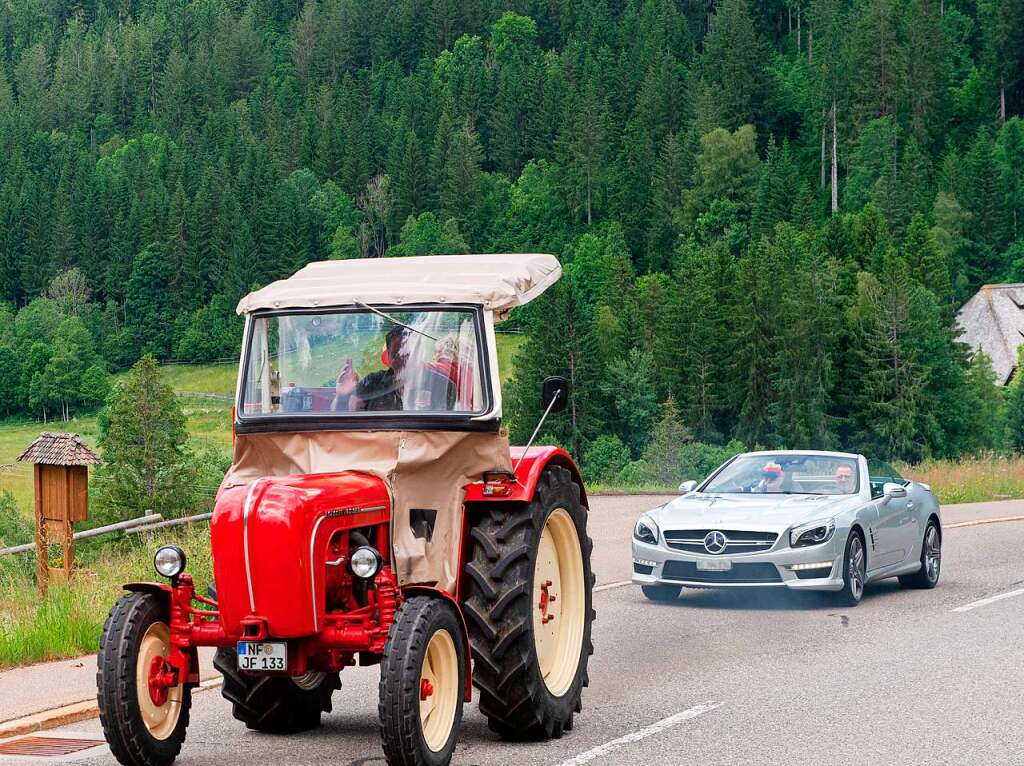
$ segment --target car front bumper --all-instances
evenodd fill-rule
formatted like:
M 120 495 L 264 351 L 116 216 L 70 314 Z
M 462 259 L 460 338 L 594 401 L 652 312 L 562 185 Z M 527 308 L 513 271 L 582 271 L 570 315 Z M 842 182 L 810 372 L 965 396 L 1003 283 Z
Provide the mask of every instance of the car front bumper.
M 837 543 L 838 533 L 829 541 L 820 545 L 797 548 L 779 547 L 759 553 L 728 555 L 703 555 L 670 549 L 663 543 L 655 546 L 632 539 L 632 583 L 642 585 L 678 585 L 697 588 L 785 587 L 793 590 L 838 591 L 844 587 L 842 572 L 845 553 L 843 546 Z M 727 572 L 704 571 L 698 568 L 698 562 L 728 559 L 732 562 L 732 569 Z M 804 569 L 799 565 L 826 564 L 822 568 Z

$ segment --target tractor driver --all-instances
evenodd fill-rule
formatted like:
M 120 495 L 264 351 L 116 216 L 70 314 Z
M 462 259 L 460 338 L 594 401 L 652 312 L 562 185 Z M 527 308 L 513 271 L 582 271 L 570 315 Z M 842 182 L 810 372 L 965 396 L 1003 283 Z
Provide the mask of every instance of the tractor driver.
M 353 367 L 352 357 L 346 358 L 336 379 L 335 394 L 330 411 L 401 411 L 403 407 L 404 373 L 409 352 L 405 342 L 409 332 L 404 326 L 394 326 L 385 337 L 386 354 L 382 355 L 387 366 L 384 370 L 375 371 L 360 379 Z

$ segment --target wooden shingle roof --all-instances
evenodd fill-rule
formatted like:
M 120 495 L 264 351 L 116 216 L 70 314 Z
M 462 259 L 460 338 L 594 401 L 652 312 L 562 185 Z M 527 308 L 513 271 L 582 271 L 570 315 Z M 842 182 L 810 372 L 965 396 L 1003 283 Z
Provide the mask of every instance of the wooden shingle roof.
M 17 459 L 18 461 L 50 465 L 81 466 L 103 462 L 78 434 L 65 432 L 43 432 Z
M 956 318 L 963 332 L 959 338 L 977 351 L 983 351 L 990 357 L 999 385 L 1006 385 L 1014 375 L 1017 366 L 1018 348 L 1024 341 L 1024 283 L 984 285 L 960 310 Z

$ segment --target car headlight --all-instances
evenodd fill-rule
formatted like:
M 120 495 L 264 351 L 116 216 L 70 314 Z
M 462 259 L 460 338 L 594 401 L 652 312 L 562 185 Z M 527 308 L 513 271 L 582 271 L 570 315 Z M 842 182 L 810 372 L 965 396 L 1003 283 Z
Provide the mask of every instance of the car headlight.
M 382 559 L 380 554 L 376 549 L 369 546 L 363 546 L 353 551 L 350 561 L 350 568 L 353 574 L 364 579 L 372 578 L 379 570 L 382 564 Z
M 159 548 L 156 552 L 154 558 L 154 567 L 158 574 L 164 577 L 171 579 L 177 578 L 184 570 L 186 565 L 186 557 L 181 548 L 173 545 L 166 545 Z
M 791 547 L 801 547 L 817 545 L 827 542 L 833 535 L 835 531 L 835 519 L 829 519 L 805 524 L 795 528 L 791 531 L 790 538 Z
M 633 536 L 638 541 L 652 545 L 656 545 L 658 541 L 658 527 L 656 523 L 648 517 L 641 517 L 636 524 L 634 529 Z

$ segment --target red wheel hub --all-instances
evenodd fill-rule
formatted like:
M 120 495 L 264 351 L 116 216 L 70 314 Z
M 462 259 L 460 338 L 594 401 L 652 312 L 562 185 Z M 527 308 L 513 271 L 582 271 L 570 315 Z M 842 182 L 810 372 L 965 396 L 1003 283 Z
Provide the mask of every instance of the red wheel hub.
M 557 600 L 557 596 L 549 592 L 549 588 L 553 584 L 551 580 L 546 580 L 541 586 L 541 590 L 540 601 L 538 605 L 542 616 L 542 624 L 546 624 L 554 619 L 554 615 L 548 613 L 549 604 Z
M 175 685 L 176 674 L 169 670 L 163 657 L 154 657 L 150 664 L 148 679 L 148 686 L 150 697 L 155 705 L 162 706 L 167 702 L 170 688 Z

